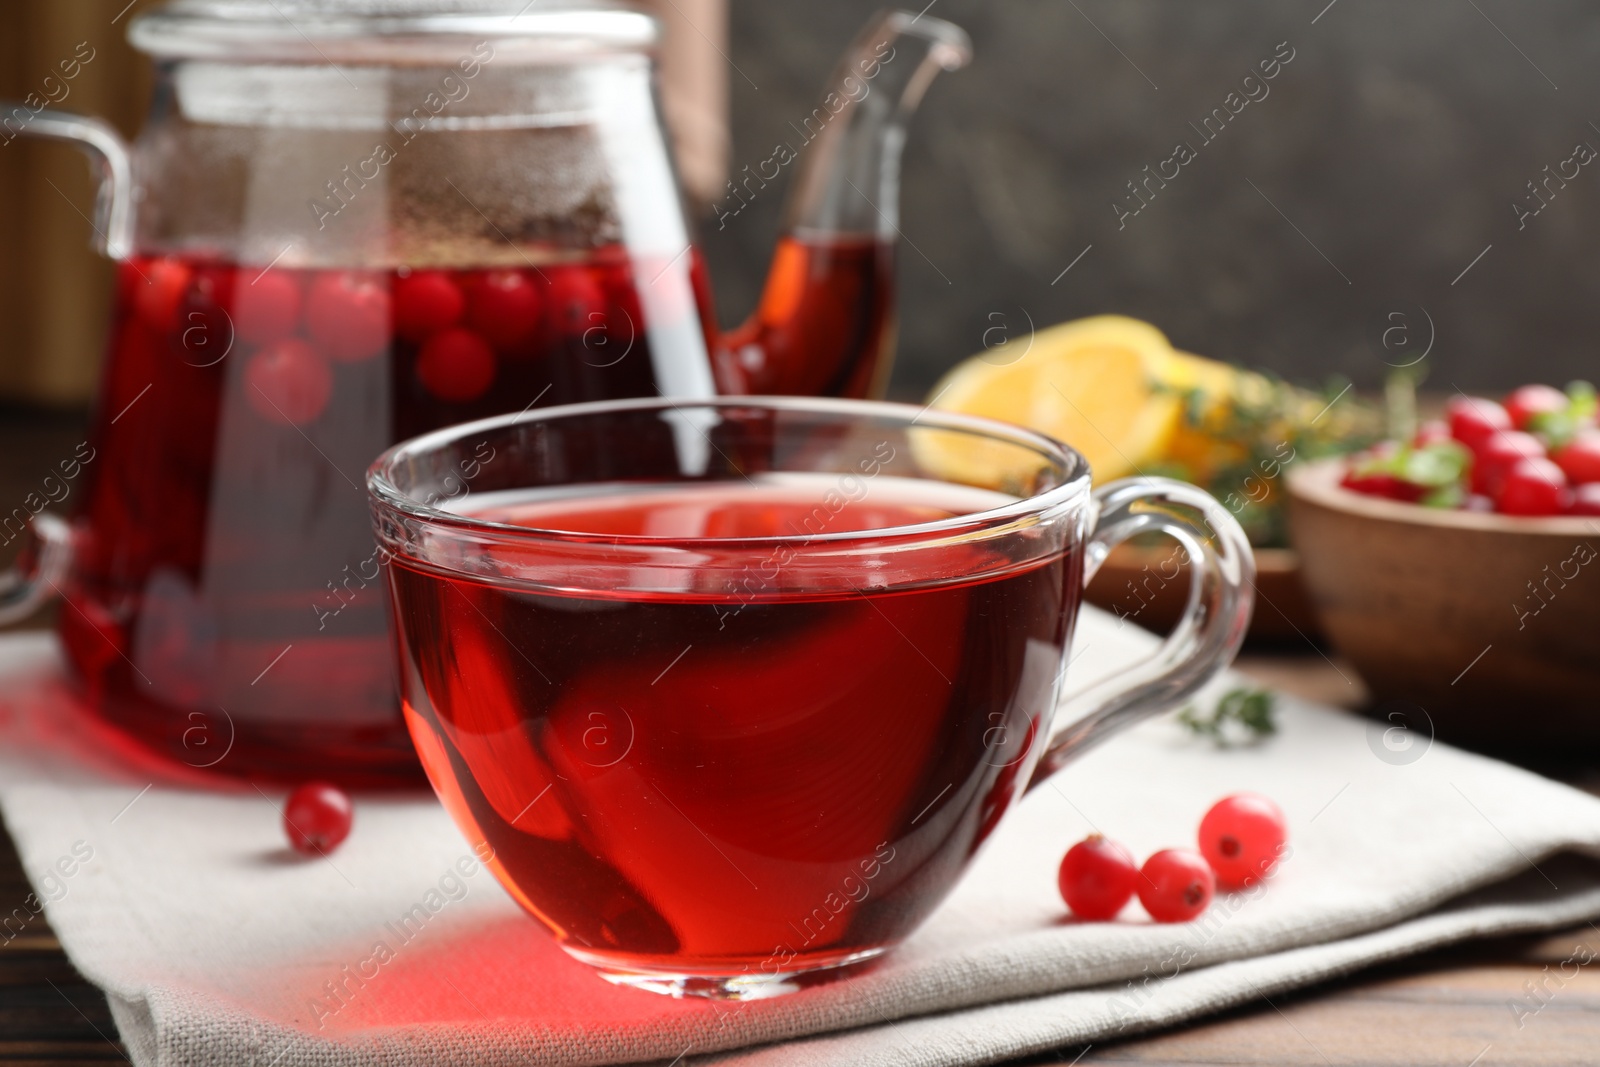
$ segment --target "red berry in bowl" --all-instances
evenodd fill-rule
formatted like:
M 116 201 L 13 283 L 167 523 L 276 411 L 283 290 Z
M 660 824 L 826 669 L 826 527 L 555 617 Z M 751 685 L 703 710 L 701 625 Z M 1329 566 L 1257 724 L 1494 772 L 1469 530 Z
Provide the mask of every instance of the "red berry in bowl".
M 468 299 L 468 323 L 497 349 L 514 348 L 532 337 L 539 323 L 543 299 L 533 280 L 518 271 L 490 271 L 482 276 L 473 287 Z
M 398 335 L 419 344 L 432 334 L 459 323 L 466 306 L 466 296 L 451 277 L 439 271 L 414 271 L 396 281 L 393 294 L 393 308 L 395 328 Z
M 1226 797 L 1215 804 L 1203 818 L 1199 828 L 1199 849 L 1216 876 L 1218 886 L 1227 890 L 1246 888 L 1269 876 L 1275 868 L 1287 838 L 1287 824 L 1281 809 L 1267 797 L 1245 793 Z
M 1528 458 L 1520 461 L 1506 474 L 1504 484 L 1497 501 L 1499 511 L 1504 514 L 1527 516 L 1543 516 L 1560 514 L 1565 508 L 1569 492 L 1565 475 L 1555 463 L 1545 458 Z
M 349 796 L 335 786 L 321 781 L 301 785 L 290 794 L 284 807 L 283 824 L 290 845 L 295 851 L 308 855 L 325 855 L 345 840 L 352 826 L 353 807 Z
M 298 426 L 312 422 L 324 412 L 333 392 L 333 374 L 328 364 L 304 341 L 291 338 L 262 349 L 251 356 L 244 369 L 244 386 L 247 400 L 252 408 L 269 421 Z
M 1513 466 L 1524 459 L 1545 457 L 1545 447 L 1539 439 L 1525 432 L 1509 430 L 1493 433 L 1477 450 L 1472 469 L 1471 486 L 1472 492 L 1498 499 L 1505 478 Z
M 1546 385 L 1531 384 L 1520 387 L 1507 396 L 1504 406 L 1516 429 L 1526 429 L 1535 416 L 1565 411 L 1569 405 L 1569 398 L 1566 393 Z
M 427 390 L 439 399 L 455 403 L 471 401 L 483 395 L 493 382 L 496 369 L 494 352 L 485 340 L 469 329 L 451 328 L 435 334 L 423 346 L 417 360 L 417 376 Z
M 299 326 L 303 300 L 300 282 L 293 274 L 283 270 L 269 270 L 250 281 L 248 273 L 242 273 L 234 291 L 233 312 L 234 325 L 238 338 L 249 344 L 262 345 L 281 340 L 296 332 Z
M 1414 448 L 1422 448 L 1441 443 L 1453 439 L 1449 425 L 1441 420 L 1431 420 L 1421 424 L 1413 435 L 1412 444 Z
M 1580 435 L 1564 446 L 1551 454 L 1550 458 L 1562 469 L 1570 483 L 1578 485 L 1600 482 L 1600 433 L 1590 431 Z
M 1205 858 L 1198 853 L 1187 849 L 1169 849 L 1155 853 L 1145 863 L 1140 872 L 1138 894 L 1141 903 L 1153 919 L 1162 923 L 1185 922 L 1192 920 L 1206 909 L 1215 894 L 1215 877 Z
M 1567 514 L 1585 516 L 1600 516 L 1600 483 L 1589 483 L 1575 487 L 1567 508 Z
M 373 357 L 386 348 L 390 334 L 390 297 L 385 285 L 376 277 L 356 272 L 331 272 L 318 277 L 311 288 L 306 307 L 306 322 L 308 333 L 326 358 L 342 362 L 357 362 Z
M 1112 920 L 1134 896 L 1139 878 L 1138 866 L 1133 856 L 1125 847 L 1094 833 L 1068 850 L 1060 866 L 1058 880 L 1060 892 L 1069 909 L 1081 919 L 1100 921 Z
M 1352 471 L 1346 474 L 1340 483 L 1344 488 L 1366 495 L 1413 503 L 1418 502 L 1426 492 L 1426 488 L 1403 480 L 1392 474 L 1381 472 L 1362 474 Z
M 1446 413 L 1452 437 L 1476 451 L 1494 432 L 1513 429 L 1509 413 L 1495 401 L 1482 398 L 1456 396 L 1446 404 Z
M 138 316 L 147 325 L 160 332 L 175 327 L 178 310 L 186 295 L 192 278 L 192 271 L 185 263 L 171 259 L 154 259 L 145 264 L 133 298 Z

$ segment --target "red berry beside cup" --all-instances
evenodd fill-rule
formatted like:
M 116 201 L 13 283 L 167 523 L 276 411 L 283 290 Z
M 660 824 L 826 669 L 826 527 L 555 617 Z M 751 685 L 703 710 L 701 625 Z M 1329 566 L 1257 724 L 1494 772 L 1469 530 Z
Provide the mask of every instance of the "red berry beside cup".
M 1199 830 L 1199 849 L 1216 875 L 1219 886 L 1226 890 L 1249 888 L 1270 875 L 1276 867 L 1287 839 L 1287 824 L 1283 813 L 1274 802 L 1258 794 L 1242 793 L 1224 798 L 1212 807 L 1202 820 Z
M 1141 903 L 1153 919 L 1163 923 L 1186 922 L 1198 917 L 1209 905 L 1215 893 L 1216 885 L 1215 875 L 1202 855 L 1187 849 L 1168 849 L 1156 853 L 1149 858 L 1140 870 L 1138 894 Z
M 306 855 L 325 855 L 339 846 L 349 834 L 353 819 L 353 806 L 349 796 L 336 786 L 323 782 L 311 782 L 296 788 L 287 799 L 283 814 L 283 824 L 290 846 L 296 851 Z
M 1058 883 L 1062 897 L 1074 914 L 1086 920 L 1101 921 L 1113 919 L 1134 896 L 1138 881 L 1138 866 L 1132 854 L 1124 847 L 1096 833 L 1068 849 L 1059 870 Z
M 1164 923 L 1190 922 L 1205 911 L 1219 888 L 1229 891 L 1252 888 L 1273 874 L 1286 849 L 1287 821 L 1275 802 L 1258 794 L 1242 793 L 1223 798 L 1211 807 L 1198 828 L 1200 851 L 1178 848 L 1155 852 L 1139 868 L 1129 850 L 1097 833 L 1074 845 L 1064 856 L 1057 875 L 1060 892 L 1072 913 L 1083 920 L 1104 921 L 1115 918 L 1135 894 L 1153 921 Z

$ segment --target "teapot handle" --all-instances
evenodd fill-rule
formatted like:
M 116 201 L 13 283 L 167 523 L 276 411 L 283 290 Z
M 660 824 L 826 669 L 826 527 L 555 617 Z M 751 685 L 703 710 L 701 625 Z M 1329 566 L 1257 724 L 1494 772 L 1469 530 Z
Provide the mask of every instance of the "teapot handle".
M 100 181 L 92 225 L 97 235 L 96 248 L 114 261 L 125 259 L 132 253 L 134 233 L 133 200 L 133 160 L 130 148 L 114 128 L 102 120 L 43 107 L 37 109 L 11 101 L 0 101 L 0 144 L 8 144 L 19 136 L 31 136 L 67 142 L 82 150 L 98 169 Z
M 33 517 L 27 529 L 33 541 L 25 546 L 16 566 L 0 573 L 0 626 L 21 622 L 58 593 L 71 565 L 72 547 L 71 528 L 65 521 L 47 512 L 41 512 Z
M 1255 566 L 1252 550 L 1238 522 L 1215 498 L 1193 485 L 1165 478 L 1143 477 L 1112 482 L 1093 493 L 1098 519 L 1085 547 L 1084 584 L 1090 581 L 1114 546 L 1140 533 L 1165 532 L 1183 547 L 1192 570 L 1187 606 L 1177 626 L 1153 655 L 1065 700 L 1057 711 L 1057 725 L 1029 783 L 1030 790 L 1088 748 L 1121 730 L 1181 704 L 1231 664 L 1244 639 L 1253 609 Z

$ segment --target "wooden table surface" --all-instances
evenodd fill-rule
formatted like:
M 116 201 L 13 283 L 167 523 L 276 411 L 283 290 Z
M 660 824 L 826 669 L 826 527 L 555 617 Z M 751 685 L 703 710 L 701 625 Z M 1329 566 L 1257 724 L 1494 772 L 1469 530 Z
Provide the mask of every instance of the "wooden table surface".
M 1034 1065 L 1132 1063 L 1169 1066 L 1202 1064 L 1409 1065 L 1484 1067 L 1509 1064 L 1590 1066 L 1600 1062 L 1600 967 L 1561 970 L 1580 944 L 1600 957 L 1600 930 L 1586 925 L 1574 931 L 1543 937 L 1472 943 L 1364 972 L 1349 979 L 1260 1002 L 1153 1036 L 1054 1052 L 1025 1061 Z M 103 995 L 76 973 L 42 916 L 9 942 L 0 941 L 0 1063 L 56 1064 L 122 1062 L 126 1059 Z M 5 499 L 21 498 L 14 488 L 32 483 L 31 456 L 60 454 L 82 437 L 81 417 L 0 412 L 0 487 Z M 1366 696 L 1317 652 L 1303 647 L 1248 655 L 1238 665 L 1263 683 L 1328 704 L 1356 708 Z M 10 913 L 31 892 L 8 837 L 0 833 L 0 916 Z M 1564 767 L 1559 776 L 1600 793 L 1600 767 Z M 1545 1005 L 1534 1015 L 1512 1010 L 1535 990 Z

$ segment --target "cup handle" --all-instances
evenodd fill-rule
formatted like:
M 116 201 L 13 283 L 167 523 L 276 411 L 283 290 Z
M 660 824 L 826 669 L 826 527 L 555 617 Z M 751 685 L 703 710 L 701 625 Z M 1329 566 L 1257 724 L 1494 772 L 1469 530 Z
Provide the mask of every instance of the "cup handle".
M 58 593 L 70 567 L 72 551 L 71 528 L 64 520 L 45 512 L 34 515 L 28 527 L 33 541 L 24 548 L 15 567 L 0 572 L 0 627 L 22 621 Z
M 1193 568 L 1187 605 L 1177 626 L 1152 656 L 1068 698 L 1056 710 L 1057 727 L 1029 782 L 1030 790 L 1085 750 L 1124 728 L 1180 705 L 1231 664 L 1244 639 L 1253 609 L 1255 565 L 1252 550 L 1238 522 L 1215 498 L 1193 485 L 1165 478 L 1141 477 L 1109 483 L 1093 493 L 1096 518 L 1093 531 L 1085 544 L 1084 582 L 1086 586 L 1114 546 L 1140 533 L 1167 533 L 1185 549 Z

